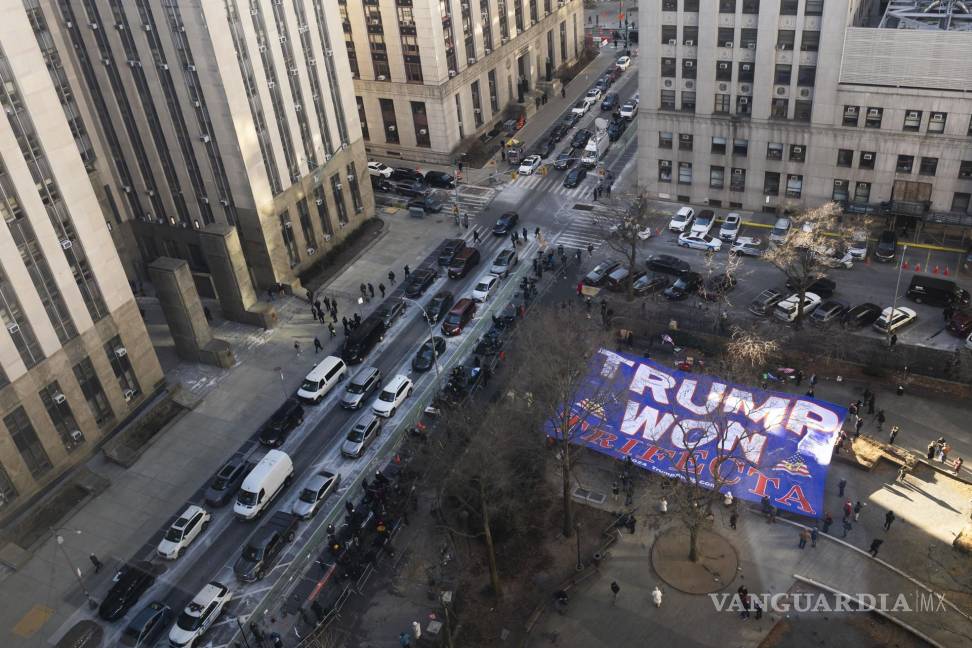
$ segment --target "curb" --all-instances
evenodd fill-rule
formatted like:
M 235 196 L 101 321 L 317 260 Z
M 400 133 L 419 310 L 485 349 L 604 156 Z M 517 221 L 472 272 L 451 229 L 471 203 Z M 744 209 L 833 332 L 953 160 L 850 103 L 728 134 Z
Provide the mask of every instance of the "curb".
M 861 608 L 877 614 L 911 633 L 936 648 L 945 648 L 941 644 L 910 625 L 884 612 L 855 599 L 850 595 L 812 579 L 797 574 L 792 575 L 796 580 L 847 598 L 852 601 L 857 601 Z

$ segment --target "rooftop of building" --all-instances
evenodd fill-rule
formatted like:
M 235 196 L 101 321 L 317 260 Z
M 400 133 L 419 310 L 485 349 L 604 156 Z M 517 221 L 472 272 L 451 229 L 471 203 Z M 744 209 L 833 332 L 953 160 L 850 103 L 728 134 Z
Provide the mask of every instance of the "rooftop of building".
M 972 0 L 889 0 L 877 27 L 888 29 L 943 31 L 972 31 Z

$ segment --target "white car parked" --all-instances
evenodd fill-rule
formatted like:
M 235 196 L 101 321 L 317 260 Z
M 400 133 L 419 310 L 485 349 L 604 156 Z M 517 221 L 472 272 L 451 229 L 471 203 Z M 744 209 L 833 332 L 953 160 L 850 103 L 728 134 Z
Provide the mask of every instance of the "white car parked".
M 522 175 L 531 175 L 542 165 L 542 160 L 539 155 L 530 155 L 523 160 L 518 169 L 518 173 Z
M 785 241 L 789 233 L 791 226 L 791 221 L 787 218 L 778 218 L 770 234 L 769 239 L 771 243 L 781 243 Z
M 730 249 L 730 253 L 746 256 L 752 256 L 757 257 L 762 256 L 763 252 L 761 246 L 762 240 L 758 237 L 737 237 Z
M 194 644 L 218 618 L 232 597 L 228 587 L 218 582 L 213 581 L 207 584 L 192 600 L 178 617 L 169 634 L 169 643 L 174 648 L 191 648 Z
M 695 213 L 693 209 L 689 207 L 681 207 L 673 216 L 670 221 L 668 228 L 670 231 L 682 233 L 691 226 Z
M 719 238 L 727 242 L 734 242 L 738 236 L 741 226 L 741 217 L 739 213 L 733 212 L 729 212 L 726 216 L 722 225 L 719 231 Z
M 320 470 L 307 481 L 292 506 L 292 513 L 302 519 L 309 519 L 315 515 L 323 501 L 327 499 L 337 488 L 340 483 L 341 475 L 325 470 Z
M 472 300 L 478 303 L 483 303 L 488 300 L 494 289 L 498 286 L 499 278 L 495 275 L 486 275 L 479 280 L 476 285 L 471 294 Z
M 586 93 L 585 99 L 588 103 L 592 105 L 597 102 L 601 100 L 602 94 L 601 90 L 598 88 L 593 88 Z
M 165 534 L 157 549 L 157 553 L 161 558 L 171 560 L 177 559 L 185 548 L 189 546 L 200 534 L 211 519 L 211 514 L 201 507 L 196 505 L 190 505 L 172 524 Z
M 373 411 L 376 415 L 388 418 L 392 417 L 396 412 L 398 407 L 412 394 L 413 388 L 413 382 L 409 377 L 398 374 L 389 381 L 379 395 L 373 406 Z
M 899 329 L 912 323 L 917 319 L 917 313 L 912 309 L 905 307 L 887 307 L 882 310 L 880 317 L 873 324 L 874 329 L 883 334 L 889 334 L 894 332 Z
M 393 173 L 393 168 L 380 162 L 375 161 L 371 161 L 367 164 L 370 175 L 386 178 L 390 178 Z
M 682 247 L 717 252 L 721 250 L 722 245 L 722 241 L 710 235 L 706 234 L 701 235 L 690 233 L 683 233 L 678 238 L 678 245 Z
M 590 108 L 591 104 L 586 98 L 579 101 L 572 107 L 571 112 L 580 116 L 584 116 Z
M 794 322 L 798 314 L 798 306 L 800 302 L 799 294 L 796 293 L 791 295 L 776 305 L 774 312 L 774 317 L 785 322 Z M 804 294 L 803 309 L 803 316 L 806 317 L 821 304 L 821 297 L 815 293 L 807 292 Z
M 851 242 L 848 247 L 848 252 L 854 260 L 862 261 L 866 258 L 868 247 L 868 243 L 867 232 L 863 231 L 858 231 L 853 233 Z
M 637 114 L 639 105 L 637 101 L 632 99 L 623 104 L 620 109 L 620 116 L 625 119 L 632 120 Z
M 691 226 L 690 231 L 693 235 L 703 236 L 709 234 L 714 224 L 715 220 L 714 212 L 711 210 L 703 210 L 699 212 Z
M 628 56 L 623 56 L 618 58 L 615 64 L 617 68 L 621 69 L 623 71 L 627 70 L 631 63 L 631 58 Z

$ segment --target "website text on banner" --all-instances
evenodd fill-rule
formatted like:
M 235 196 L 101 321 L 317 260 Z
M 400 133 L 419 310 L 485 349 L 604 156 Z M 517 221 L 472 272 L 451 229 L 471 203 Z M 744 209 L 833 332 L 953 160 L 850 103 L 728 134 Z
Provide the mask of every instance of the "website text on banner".
M 812 518 L 822 515 L 824 485 L 831 456 L 848 409 L 812 398 L 732 384 L 712 376 L 693 374 L 669 369 L 644 358 L 602 349 L 594 358 L 565 428 L 571 441 L 620 459 L 628 457 L 639 467 L 672 477 L 684 478 L 694 469 L 702 486 L 733 492 L 733 496 L 759 502 L 765 495 L 777 507 Z M 550 421 L 546 434 L 559 437 L 558 426 Z

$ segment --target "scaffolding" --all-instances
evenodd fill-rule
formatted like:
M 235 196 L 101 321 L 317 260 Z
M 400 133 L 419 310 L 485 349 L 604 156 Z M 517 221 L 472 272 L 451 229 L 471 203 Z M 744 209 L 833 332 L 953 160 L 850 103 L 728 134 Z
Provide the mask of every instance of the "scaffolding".
M 968 7 L 972 0 L 890 0 L 880 24 L 880 28 L 951 31 L 972 31 L 972 13 Z

